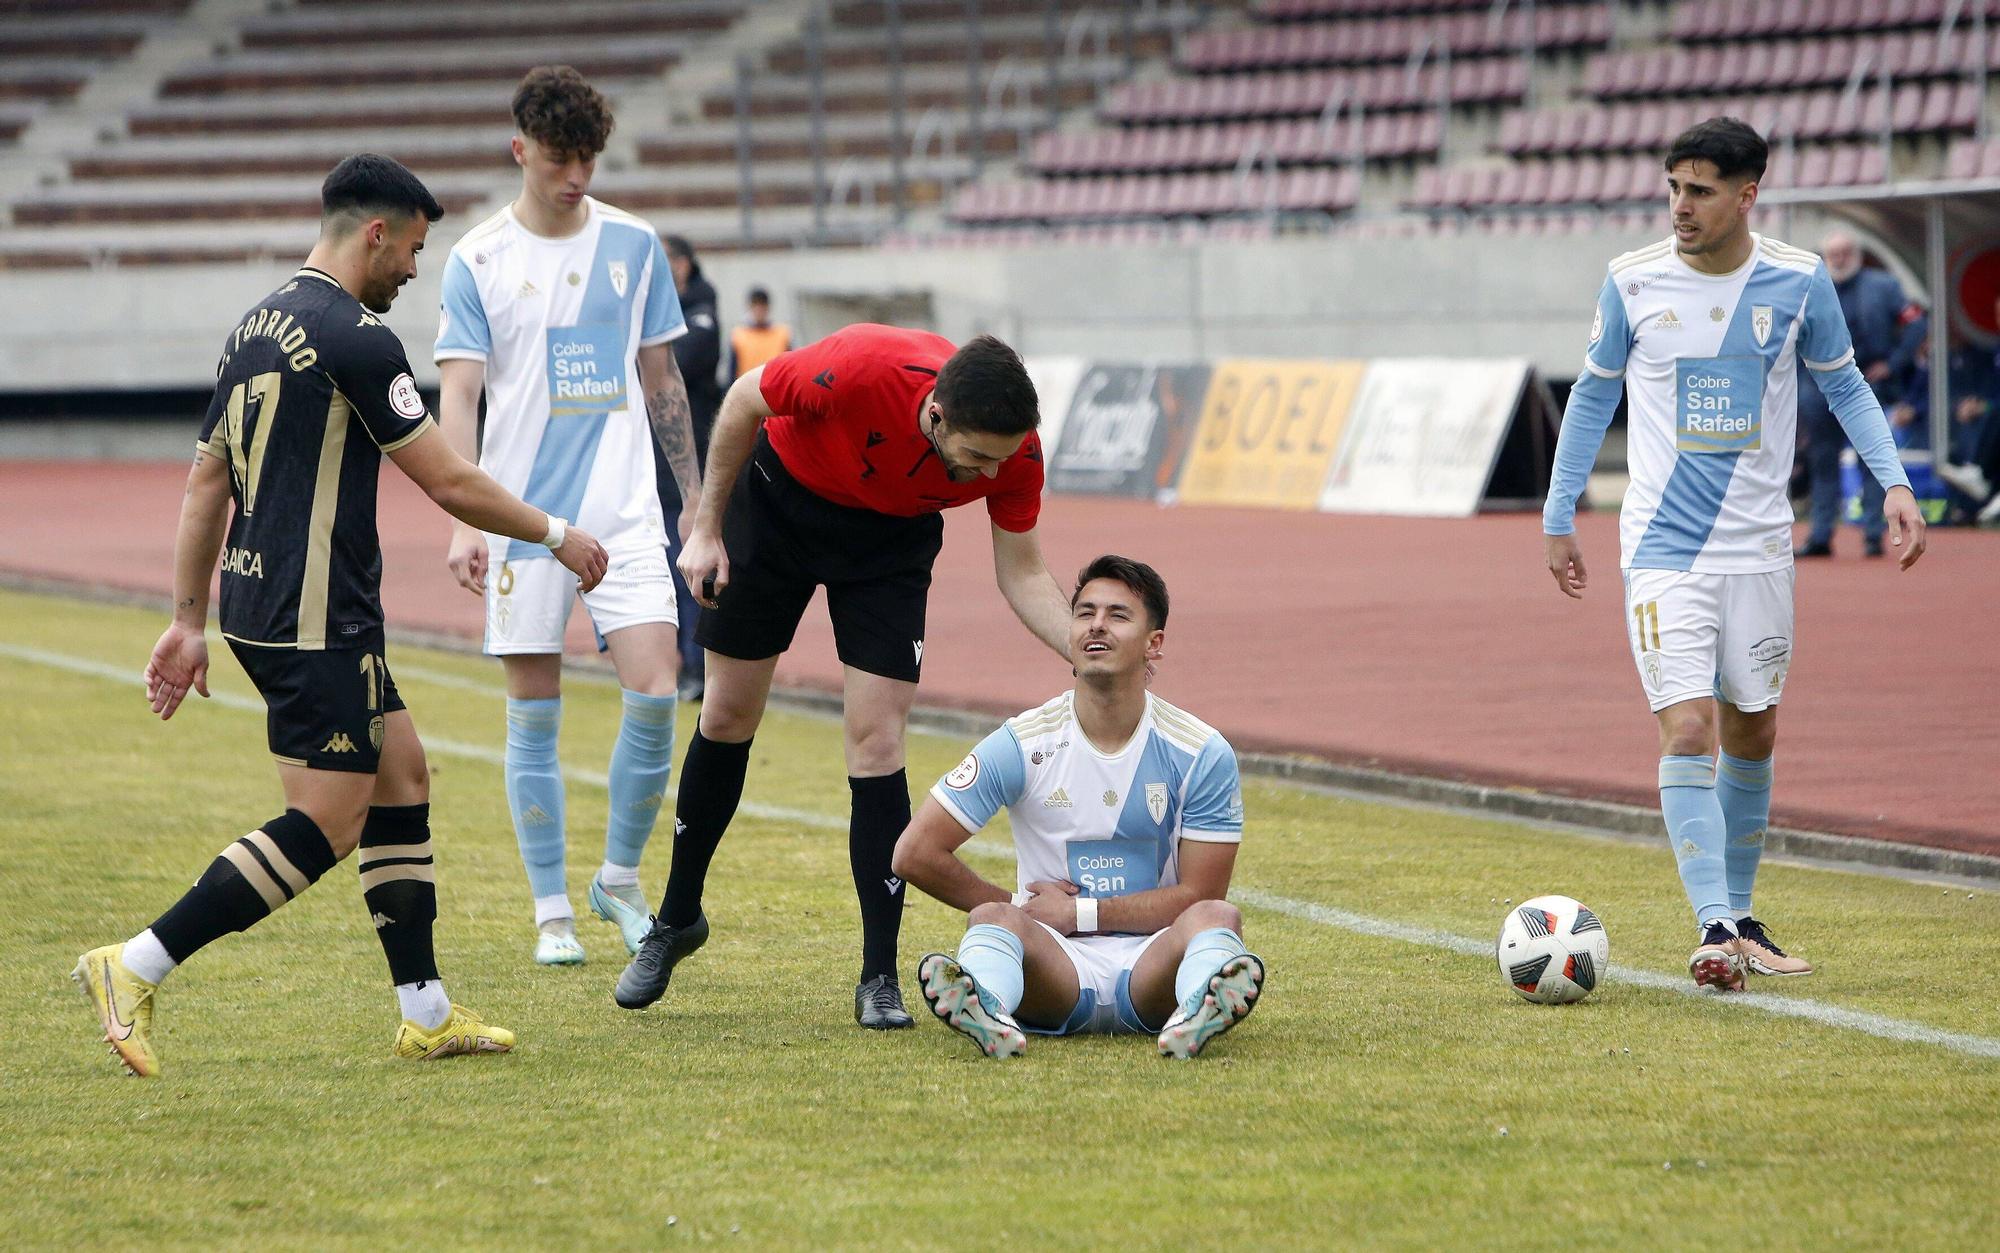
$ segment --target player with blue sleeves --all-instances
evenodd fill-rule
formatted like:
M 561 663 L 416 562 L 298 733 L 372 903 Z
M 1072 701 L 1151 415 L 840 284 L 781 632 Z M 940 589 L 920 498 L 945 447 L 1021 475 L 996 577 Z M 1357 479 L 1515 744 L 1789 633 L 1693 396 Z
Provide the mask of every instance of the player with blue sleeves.
M 1659 787 L 1664 821 L 1701 937 L 1689 966 L 1696 984 L 1741 990 L 1746 970 L 1766 975 L 1809 975 L 1811 964 L 1782 950 L 1752 911 L 1752 891 L 1768 825 L 1777 710 L 1793 653 L 1793 514 L 1785 491 L 1795 448 L 1800 368 L 1808 369 L 1864 463 L 1887 489 L 1884 512 L 1905 570 L 1926 550 L 1925 527 L 1878 401 L 1859 370 L 1832 280 L 1820 257 L 1748 230 L 1769 148 L 1752 127 L 1715 117 L 1678 136 L 1665 159 L 1673 237 L 1613 259 L 1599 299 L 1584 365 L 1565 412 L 1543 524 L 1547 567 L 1566 596 L 1581 598 L 1588 578 L 1574 531 L 1574 510 L 1622 391 L 1628 402 L 1630 480 L 1620 519 L 1628 639 L 1660 735 Z
M 576 579 L 540 550 L 460 525 L 454 532 L 447 563 L 458 583 L 486 598 L 485 652 L 502 657 L 507 687 L 506 794 L 534 901 L 537 963 L 568 966 L 585 960 L 566 886 L 565 792 L 557 752 L 563 636 L 579 593 L 619 676 L 623 715 L 609 770 L 609 812 L 604 860 L 588 891 L 593 911 L 619 927 L 630 951 L 650 926 L 637 869 L 667 787 L 673 748 L 678 667 L 676 598 L 649 442 L 657 438 L 691 511 L 699 506 L 699 491 L 688 397 L 669 344 L 687 330 L 661 240 L 649 223 L 587 196 L 587 187 L 614 120 L 603 97 L 570 67 L 539 67 L 525 77 L 514 97 L 513 156 L 524 172 L 520 198 L 465 234 L 447 259 L 435 356 L 441 371 L 441 427 L 456 448 L 481 466 L 521 497 L 591 528 L 610 553 L 610 570 L 597 588 L 580 593 Z M 488 402 L 482 441 L 477 417 L 482 389 Z
M 938 783 L 895 847 L 893 869 L 910 883 L 970 916 L 956 956 L 931 952 L 918 963 L 919 984 L 933 1013 L 993 1057 L 1015 1056 L 1025 1048 L 1025 1034 L 1153 1033 L 1165 1055 L 1188 1059 L 1249 1014 L 1260 993 L 1265 966 L 1243 946 L 1241 913 L 1225 899 L 1242 833 L 1243 810 L 1236 758 L 1222 735 L 1147 691 L 1149 668 L 1161 655 L 1168 604 L 1165 584 L 1149 565 L 1105 555 L 1082 570 L 1072 601 L 1070 648 L 1078 681 L 1074 689 L 1001 725 Z M 1011 894 L 965 865 L 956 851 L 1004 807 L 1011 813 L 1019 889 Z

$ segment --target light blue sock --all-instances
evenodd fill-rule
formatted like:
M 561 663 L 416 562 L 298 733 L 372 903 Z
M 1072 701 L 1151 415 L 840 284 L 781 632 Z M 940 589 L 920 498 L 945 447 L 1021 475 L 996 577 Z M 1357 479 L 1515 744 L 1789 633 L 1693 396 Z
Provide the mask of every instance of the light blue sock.
M 1663 816 L 1686 893 L 1700 925 L 1734 919 L 1728 903 L 1724 852 L 1726 828 L 1714 778 L 1714 758 L 1710 756 L 1667 756 L 1660 758 L 1659 781 Z
M 1243 939 L 1233 930 L 1218 927 L 1203 930 L 1192 937 L 1177 969 L 1175 980 L 1175 999 L 1184 1007 L 1204 993 L 1209 979 L 1228 960 L 1247 951 Z
M 1773 759 L 1749 760 L 1738 758 L 1725 752 L 1720 755 L 1717 790 L 1728 836 L 1725 855 L 1728 898 L 1732 910 L 1739 918 L 1750 915 L 1754 883 L 1766 840 L 1773 775 Z
M 653 696 L 623 691 L 623 718 L 609 766 L 609 815 L 604 859 L 612 865 L 636 868 L 655 824 L 669 778 L 674 740 L 676 695 Z
M 507 699 L 508 728 L 504 770 L 506 791 L 524 867 L 534 896 L 540 899 L 565 893 L 565 792 L 557 751 L 562 704 L 560 698 L 518 699 Z
M 957 952 L 958 964 L 976 981 L 982 1003 L 989 1012 L 1012 1014 L 1020 1005 L 1025 989 L 1024 946 L 1020 938 L 1006 928 L 992 924 L 979 924 L 968 927 Z

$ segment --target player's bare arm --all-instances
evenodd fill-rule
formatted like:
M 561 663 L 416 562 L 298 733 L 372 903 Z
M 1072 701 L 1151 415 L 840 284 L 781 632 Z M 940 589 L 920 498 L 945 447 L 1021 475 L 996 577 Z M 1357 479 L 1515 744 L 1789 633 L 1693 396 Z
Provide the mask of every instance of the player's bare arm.
M 1560 591 L 1574 599 L 1581 599 L 1587 584 L 1587 574 L 1581 549 L 1574 534 L 1544 535 L 1545 562 Z
M 1898 485 L 1888 489 L 1884 498 L 1883 513 L 1892 545 L 1901 550 L 1897 568 L 1908 571 L 1927 549 L 1927 526 L 1910 488 Z
M 439 426 L 448 445 L 463 459 L 476 465 L 478 457 L 478 408 L 485 381 L 485 362 L 474 359 L 454 358 L 440 362 Z M 460 586 L 483 596 L 489 558 L 483 532 L 455 518 L 447 558 L 448 568 Z
M 1145 934 L 1167 928 L 1188 908 L 1200 900 L 1225 900 L 1239 843 L 1182 839 L 1178 845 L 1179 883 L 1121 896 L 1099 898 L 1097 932 Z M 1022 907 L 1030 916 L 1064 935 L 1074 935 L 1077 929 L 1076 890 L 1073 884 L 1030 884 L 1034 893 Z
M 968 912 L 981 903 L 1011 901 L 1011 892 L 985 879 L 958 857 L 956 851 L 971 835 L 934 797 L 928 797 L 897 842 L 891 861 L 892 870 L 905 881 L 955 909 Z
M 649 423 L 681 493 L 684 508 L 677 524 L 680 537 L 687 538 L 699 513 L 703 489 L 696 455 L 691 406 L 685 383 L 668 343 L 639 348 L 637 360 Z
M 388 455 L 438 505 L 460 521 L 484 531 L 536 543 L 544 543 L 551 533 L 552 519 L 545 512 L 519 500 L 471 462 L 460 456 L 434 428 Z M 560 541 L 551 545 L 555 559 L 578 576 L 583 591 L 592 590 L 603 577 L 609 560 L 599 541 L 579 528 L 565 526 Z
M 715 595 L 729 584 L 729 564 L 722 538 L 723 517 L 730 493 L 755 444 L 758 430 L 773 412 L 761 393 L 762 366 L 747 372 L 732 385 L 720 406 L 711 432 L 705 480 L 698 512 L 678 561 L 679 570 L 698 603 L 715 609 Z
M 1046 565 L 1035 528 L 1022 532 L 1009 531 L 995 524 L 992 528 L 995 579 L 1007 602 L 1025 626 L 1063 659 L 1069 661 L 1070 603 Z
M 187 483 L 175 541 L 173 619 L 154 647 L 144 674 L 151 710 L 163 719 L 171 718 L 190 689 L 207 698 L 208 651 L 205 636 L 210 587 L 226 531 L 231 485 L 226 458 L 197 450 Z

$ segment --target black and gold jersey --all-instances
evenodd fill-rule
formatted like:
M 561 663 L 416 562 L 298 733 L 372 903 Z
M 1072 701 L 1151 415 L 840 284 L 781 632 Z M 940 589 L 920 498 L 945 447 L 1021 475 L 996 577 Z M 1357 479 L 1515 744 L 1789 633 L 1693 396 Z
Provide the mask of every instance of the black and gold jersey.
M 249 645 L 317 650 L 378 646 L 384 622 L 379 593 L 381 562 L 375 514 L 381 453 L 404 446 L 433 426 L 398 338 L 330 275 L 308 266 L 251 310 L 226 340 L 198 448 L 229 463 L 235 508 L 222 558 L 220 622 L 225 637 Z

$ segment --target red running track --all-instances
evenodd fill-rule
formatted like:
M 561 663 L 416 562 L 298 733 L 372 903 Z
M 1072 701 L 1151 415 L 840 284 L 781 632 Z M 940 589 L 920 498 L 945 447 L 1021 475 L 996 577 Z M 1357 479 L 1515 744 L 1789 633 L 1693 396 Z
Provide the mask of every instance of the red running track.
M 1566 601 L 1542 569 L 1537 517 L 1411 520 L 1201 508 L 1159 509 L 1141 502 L 1057 496 L 1045 508 L 1042 543 L 1060 580 L 1103 551 L 1125 552 L 1159 567 L 1175 601 L 1156 690 L 1225 731 L 1240 748 L 1304 753 L 1334 761 L 1646 805 L 1655 804 L 1656 738 L 1624 642 L 1614 518 L 1604 513 L 1579 519 L 1594 582 L 1584 603 Z M 2000 855 L 2000 534 L 1934 530 L 1930 554 L 1911 572 L 1861 558 L 1851 530 L 1842 559 L 1800 565 L 1798 645 L 1782 715 L 1773 821 L 1785 825 Z M 166 595 L 183 468 L 172 464 L 0 462 L 0 569 Z M 993 584 L 984 512 L 953 512 L 931 602 L 922 700 L 1006 715 L 1035 705 L 1069 684 L 1068 669 L 1019 627 Z M 478 637 L 481 604 L 451 581 L 442 564 L 449 521 L 392 469 L 381 479 L 386 601 L 391 626 Z M 778 674 L 783 684 L 837 689 L 840 673 L 822 608 L 815 605 Z M 572 621 L 573 646 L 588 647 L 581 613 Z

